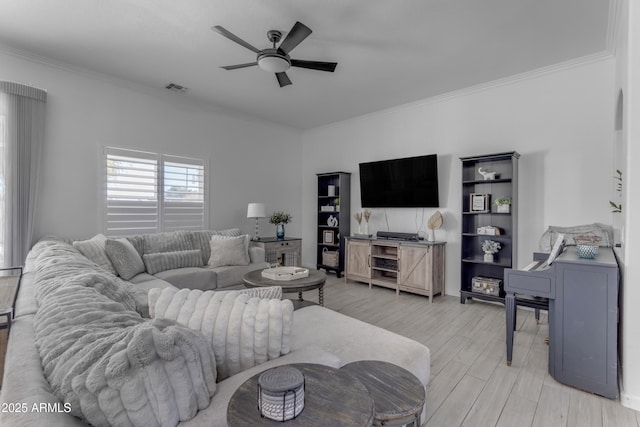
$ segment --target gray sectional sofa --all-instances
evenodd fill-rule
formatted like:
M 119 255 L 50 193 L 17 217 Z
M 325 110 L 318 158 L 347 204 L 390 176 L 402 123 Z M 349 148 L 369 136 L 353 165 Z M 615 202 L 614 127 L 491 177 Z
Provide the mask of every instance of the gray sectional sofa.
M 101 421 L 94 421 L 95 425 L 142 425 L 227 426 L 226 409 L 233 392 L 248 378 L 271 367 L 292 363 L 317 363 L 338 368 L 347 363 L 358 360 L 373 359 L 391 362 L 412 372 L 426 388 L 430 375 L 430 353 L 427 347 L 410 339 L 319 306 L 306 307 L 293 312 L 288 353 L 252 367 L 212 384 L 206 347 L 199 332 L 166 320 L 148 319 L 148 307 L 141 307 L 140 296 L 154 286 L 173 288 L 172 284 L 148 273 L 133 280 L 125 281 L 90 261 L 69 243 L 51 239 L 38 242 L 28 255 L 11 330 L 0 397 L 3 406 L 14 410 L 0 412 L 0 425 L 15 426 L 47 425 L 48 427 L 86 425 L 82 412 L 93 410 L 107 416 Z M 158 394 L 154 397 L 160 404 L 146 409 L 157 416 L 175 405 L 179 409 L 184 402 L 171 402 L 172 397 L 161 393 L 162 384 L 156 389 L 147 381 L 148 369 L 158 367 L 174 381 L 185 380 L 170 369 L 181 369 L 193 378 L 203 378 L 204 385 L 194 381 L 179 384 L 190 389 L 174 395 L 176 400 L 193 395 L 189 411 L 180 411 L 180 422 L 169 422 L 163 417 L 136 419 L 130 407 L 127 417 L 120 413 L 111 413 L 114 390 L 128 384 L 146 384 L 146 389 L 137 392 Z M 136 347 L 147 336 L 164 343 L 150 366 L 149 356 Z M 167 356 L 160 353 L 174 354 L 187 347 L 192 350 L 179 357 Z M 130 364 L 128 369 L 113 368 L 116 362 Z M 95 360 L 93 369 L 83 365 L 93 356 Z M 96 359 L 89 351 L 104 351 Z M 188 280 L 177 282 L 188 286 Z M 129 353 L 129 359 L 120 357 Z M 131 381 L 135 375 L 140 381 Z

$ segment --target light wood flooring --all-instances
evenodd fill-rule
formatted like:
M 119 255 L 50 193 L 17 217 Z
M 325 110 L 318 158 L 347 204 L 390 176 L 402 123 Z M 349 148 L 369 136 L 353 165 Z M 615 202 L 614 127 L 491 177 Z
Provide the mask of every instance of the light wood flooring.
M 325 307 L 395 332 L 425 344 L 431 351 L 431 380 L 427 393 L 426 427 L 486 426 L 513 427 L 530 426 L 541 427 L 640 426 L 640 413 L 623 407 L 619 402 L 597 396 L 560 384 L 549 375 L 547 370 L 548 346 L 543 342 L 548 335 L 547 313 L 542 312 L 540 324 L 536 324 L 533 311 L 519 309 L 512 367 L 506 366 L 505 325 L 505 306 L 475 301 L 460 305 L 459 298 L 450 296 L 436 297 L 431 305 L 426 297 L 403 293 L 396 297 L 394 290 L 376 287 L 370 290 L 367 284 L 343 281 L 330 274 L 324 292 Z M 317 291 L 304 292 L 304 298 L 317 302 Z

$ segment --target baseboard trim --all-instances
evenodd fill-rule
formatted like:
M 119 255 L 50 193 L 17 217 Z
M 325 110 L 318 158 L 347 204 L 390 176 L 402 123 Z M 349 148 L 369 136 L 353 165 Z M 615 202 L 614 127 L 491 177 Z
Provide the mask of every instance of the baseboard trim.
M 623 407 L 632 409 L 636 411 L 640 411 L 640 396 L 628 394 L 621 390 L 620 397 L 620 401 Z

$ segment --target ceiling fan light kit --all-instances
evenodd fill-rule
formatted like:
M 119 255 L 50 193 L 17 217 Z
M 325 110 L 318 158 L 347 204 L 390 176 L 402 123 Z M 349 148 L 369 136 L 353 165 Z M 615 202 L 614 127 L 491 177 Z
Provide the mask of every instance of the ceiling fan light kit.
M 312 30 L 300 22 L 296 22 L 279 47 L 275 47 L 282 37 L 282 32 L 275 30 L 271 30 L 267 32 L 267 37 L 274 47 L 260 50 L 238 37 L 221 26 L 214 26 L 212 29 L 232 41 L 252 51 L 257 54 L 256 62 L 220 67 L 227 70 L 232 70 L 256 66 L 265 71 L 274 73 L 280 86 L 281 87 L 293 84 L 285 72 L 291 67 L 296 67 L 329 72 L 333 72 L 338 64 L 334 62 L 327 62 L 313 61 L 290 59 L 289 52 L 293 49 L 311 34 Z
M 264 53 L 260 54 L 257 59 L 258 65 L 264 71 L 276 73 L 283 72 L 290 68 L 291 63 L 287 57 L 277 53 L 277 49 L 265 49 Z M 273 52 L 265 52 L 267 51 L 275 51 Z

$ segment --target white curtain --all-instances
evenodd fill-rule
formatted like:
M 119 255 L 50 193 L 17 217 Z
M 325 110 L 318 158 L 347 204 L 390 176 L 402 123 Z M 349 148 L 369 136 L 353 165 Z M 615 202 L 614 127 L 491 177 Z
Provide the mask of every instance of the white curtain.
M 27 253 L 30 248 L 33 232 L 37 195 L 37 187 L 40 156 L 44 139 L 46 91 L 12 82 L 0 81 L 0 262 L 5 266 L 17 266 L 23 264 Z

